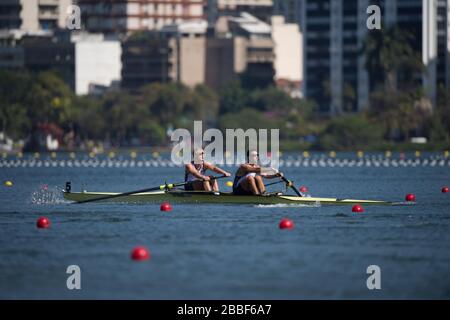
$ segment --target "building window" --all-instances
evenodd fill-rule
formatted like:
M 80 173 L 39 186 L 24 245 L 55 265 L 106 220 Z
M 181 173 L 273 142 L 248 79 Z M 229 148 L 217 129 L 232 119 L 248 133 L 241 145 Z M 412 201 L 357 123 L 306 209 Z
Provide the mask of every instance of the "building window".
M 44 30 L 48 30 L 55 29 L 56 27 L 56 21 L 54 20 L 39 20 L 40 28 Z

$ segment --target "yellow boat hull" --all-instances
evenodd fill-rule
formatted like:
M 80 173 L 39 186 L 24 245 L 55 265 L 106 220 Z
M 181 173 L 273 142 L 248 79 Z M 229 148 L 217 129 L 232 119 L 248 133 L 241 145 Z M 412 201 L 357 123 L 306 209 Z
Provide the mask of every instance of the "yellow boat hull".
M 163 191 L 155 191 L 135 194 L 98 201 L 100 202 L 107 202 L 112 201 L 116 202 L 143 203 L 158 203 L 166 201 L 170 202 L 183 203 L 245 204 L 260 204 L 264 205 L 277 204 L 303 204 L 312 205 L 316 204 L 331 205 L 351 205 L 355 204 L 368 205 L 392 205 L 392 202 L 373 200 L 343 199 L 316 197 L 302 197 L 287 195 L 253 196 L 241 195 L 235 195 L 231 193 L 223 193 L 215 194 L 207 192 L 183 191 L 173 191 L 169 192 Z M 120 194 L 118 193 L 94 192 L 69 192 L 63 191 L 63 195 L 66 200 L 77 202 L 89 200 L 106 196 Z

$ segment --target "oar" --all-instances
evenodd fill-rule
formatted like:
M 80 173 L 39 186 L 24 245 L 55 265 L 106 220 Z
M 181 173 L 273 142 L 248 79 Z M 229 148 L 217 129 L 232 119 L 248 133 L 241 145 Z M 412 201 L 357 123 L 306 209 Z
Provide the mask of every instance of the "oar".
M 282 180 L 274 182 L 266 184 L 265 183 L 265 187 L 267 187 L 273 185 L 279 184 L 285 182 Z
M 178 183 L 159 185 L 161 186 L 155 187 L 128 192 L 112 195 L 104 196 L 92 199 L 89 199 L 81 201 L 75 202 L 79 204 L 90 202 L 105 200 L 115 198 L 126 196 L 134 194 L 148 192 L 162 190 L 166 190 L 185 185 L 190 182 L 181 182 L 183 183 Z M 226 177 L 225 175 L 221 175 L 223 176 L 211 177 L 210 180 L 214 180 L 219 179 Z
M 285 182 L 287 186 L 291 187 L 294 191 L 299 197 L 303 197 L 305 196 L 301 194 L 294 185 L 292 181 L 289 180 L 283 176 L 279 177 Z

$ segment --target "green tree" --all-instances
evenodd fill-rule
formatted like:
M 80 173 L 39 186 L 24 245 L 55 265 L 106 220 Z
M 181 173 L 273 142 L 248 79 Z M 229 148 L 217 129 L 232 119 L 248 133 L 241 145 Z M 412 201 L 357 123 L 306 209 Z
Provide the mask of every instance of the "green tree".
M 391 93 L 390 95 L 386 95 L 384 91 L 378 91 L 372 94 L 371 99 L 371 104 L 370 115 L 385 127 L 385 138 L 389 140 L 409 140 L 411 134 L 415 134 L 428 120 L 431 114 L 431 106 L 424 94 L 422 90 L 414 90 L 395 93 Z
M 294 100 L 284 91 L 273 86 L 270 86 L 265 89 L 257 89 L 250 93 L 251 99 L 249 105 L 261 111 L 266 111 L 273 112 L 286 115 L 293 111 L 297 106 Z
M 166 134 L 164 128 L 160 126 L 157 122 L 151 119 L 141 119 L 138 123 L 138 129 L 139 135 L 141 142 L 145 144 L 156 145 L 160 145 L 166 142 Z
M 105 132 L 112 142 L 118 145 L 125 143 L 129 139 L 137 132 L 136 113 L 138 107 L 135 98 L 129 94 L 123 91 L 118 92 L 113 92 L 109 93 L 103 98 L 102 105 L 102 113 L 103 113 L 106 125 Z
M 33 123 L 43 123 L 52 122 L 60 124 L 68 120 L 68 113 L 72 105 L 73 94 L 71 90 L 55 73 L 49 72 L 44 72 L 36 75 L 33 80 L 33 83 L 24 100 L 28 107 L 28 115 Z
M 192 120 L 202 120 L 208 123 L 212 123 L 216 121 L 218 115 L 219 109 L 219 98 L 215 92 L 207 86 L 203 85 L 198 85 L 194 87 L 194 89 L 189 91 L 189 98 L 186 102 L 183 109 L 183 114 Z
M 24 103 L 23 97 L 26 96 L 32 84 L 32 79 L 29 73 L 23 72 L 13 72 L 2 70 L 0 70 L 0 131 L 2 131 L 14 139 L 24 138 L 30 130 L 32 122 L 27 115 L 27 104 Z
M 241 128 L 245 130 L 250 128 L 261 129 L 265 128 L 268 129 L 275 128 L 279 128 L 283 124 L 278 121 L 274 119 L 268 118 L 262 113 L 254 109 L 249 108 L 245 108 L 240 111 L 236 113 L 230 113 L 223 115 L 219 119 L 219 125 L 222 131 L 228 129 Z
M 77 129 L 78 135 L 83 139 L 102 140 L 109 136 L 110 132 L 107 126 L 111 125 L 105 121 L 104 111 L 102 109 L 102 100 L 98 98 L 86 96 L 81 97 L 76 97 L 74 101 L 74 106 L 71 111 L 71 117 L 69 122 L 68 120 L 68 125 L 74 125 Z
M 356 115 L 348 115 L 335 118 L 331 120 L 321 136 L 320 136 L 318 144 L 316 147 L 327 150 L 353 150 L 356 148 L 365 148 L 379 144 L 382 138 L 382 128 L 375 122 L 370 120 L 363 114 Z
M 374 82 L 372 86 L 374 88 L 378 87 L 379 82 L 384 82 L 386 92 L 393 92 L 397 90 L 397 83 L 400 73 L 400 78 L 402 79 L 403 87 L 409 87 L 417 85 L 413 81 L 413 75 L 423 71 L 424 67 L 420 57 L 420 53 L 415 51 L 412 45 L 416 40 L 414 35 L 398 27 L 394 26 L 389 28 L 384 28 L 381 30 L 371 30 L 364 41 L 361 54 L 364 54 L 366 59 L 366 68 L 370 75 L 371 80 Z
M 225 114 L 231 112 L 238 112 L 244 108 L 245 108 L 249 99 L 248 94 L 242 87 L 240 82 L 236 80 L 236 81 L 231 82 L 226 86 L 219 91 L 220 101 L 220 114 Z
M 142 103 L 144 104 L 145 108 L 149 110 L 151 116 L 156 118 L 162 124 L 166 125 L 173 122 L 175 120 L 182 114 L 183 108 L 188 98 L 188 88 L 181 84 L 176 83 L 164 84 L 155 83 L 145 86 L 140 90 Z

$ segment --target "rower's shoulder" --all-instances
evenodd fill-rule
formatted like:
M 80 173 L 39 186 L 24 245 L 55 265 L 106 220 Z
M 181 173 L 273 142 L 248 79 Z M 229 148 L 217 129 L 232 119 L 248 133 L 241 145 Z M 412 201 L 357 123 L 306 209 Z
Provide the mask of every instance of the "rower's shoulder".
M 246 163 L 243 163 L 239 165 L 236 171 L 236 174 L 239 175 L 243 173 L 246 173 L 248 170 L 248 165 L 250 164 Z
M 240 165 L 239 168 L 247 169 L 251 168 L 251 169 L 255 168 L 259 168 L 259 166 L 251 163 L 244 163 Z

